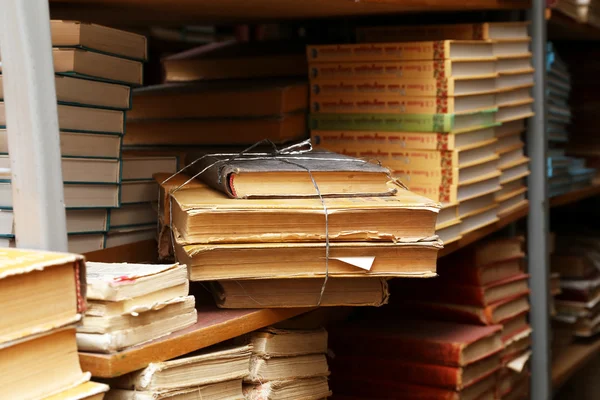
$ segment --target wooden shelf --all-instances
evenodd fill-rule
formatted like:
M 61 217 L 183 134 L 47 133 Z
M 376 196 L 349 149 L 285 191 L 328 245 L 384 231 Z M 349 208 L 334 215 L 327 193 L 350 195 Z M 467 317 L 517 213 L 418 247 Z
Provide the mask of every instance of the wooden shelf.
M 591 186 L 580 190 L 574 191 L 561 195 L 554 197 L 550 199 L 550 207 L 556 207 L 571 204 L 584 199 L 595 196 L 600 194 L 600 184 L 595 184 Z
M 198 308 L 198 321 L 195 325 L 162 338 L 113 354 L 101 354 L 80 352 L 79 357 L 82 370 L 91 372 L 94 377 L 106 378 L 119 376 L 130 372 L 144 368 L 150 363 L 168 360 L 224 341 L 304 313 L 311 309 L 304 308 L 245 310 L 227 310 L 214 307 Z
M 600 353 L 600 340 L 594 340 L 594 341 L 570 344 L 567 348 L 563 349 L 553 361 L 552 366 L 552 386 L 555 391 L 567 381 L 572 376 L 587 363 Z
M 547 23 L 548 37 L 549 40 L 567 40 L 590 41 L 596 41 L 600 40 L 600 29 L 597 28 L 589 24 L 576 21 L 557 10 L 552 10 L 550 18 Z
M 51 17 L 57 19 L 71 19 L 102 23 L 130 25 L 146 25 L 170 22 L 180 25 L 187 23 L 222 23 L 259 21 L 378 15 L 386 15 L 411 12 L 428 12 L 478 10 L 503 10 L 526 9 L 530 7 L 530 0 L 363 0 L 359 1 L 347 0 L 172 0 L 50 0 Z

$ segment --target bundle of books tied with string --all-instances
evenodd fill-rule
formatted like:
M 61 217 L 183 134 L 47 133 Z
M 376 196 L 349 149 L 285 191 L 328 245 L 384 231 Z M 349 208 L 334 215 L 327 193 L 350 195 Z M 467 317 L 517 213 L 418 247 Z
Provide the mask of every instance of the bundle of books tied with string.
M 313 151 L 306 141 L 283 149 L 270 148 L 258 151 L 253 147 L 241 153 L 193 154 L 184 169 L 175 174 L 158 174 L 154 177 L 161 186 L 159 213 L 161 228 L 159 248 L 162 257 L 174 256 L 181 264 L 188 265 L 190 281 L 208 281 L 218 306 L 225 308 L 293 307 L 323 305 L 378 306 L 386 303 L 389 295 L 386 278 L 397 277 L 427 278 L 435 276 L 437 255 L 443 245 L 434 233 L 439 204 L 409 191 L 391 177 L 387 169 L 360 159 L 324 151 Z

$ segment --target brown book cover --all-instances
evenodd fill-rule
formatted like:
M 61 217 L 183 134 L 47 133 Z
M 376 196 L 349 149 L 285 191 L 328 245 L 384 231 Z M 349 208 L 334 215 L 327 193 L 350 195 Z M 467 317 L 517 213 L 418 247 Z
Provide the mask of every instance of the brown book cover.
M 499 352 L 504 348 L 500 335 L 502 329 L 500 325 L 485 326 L 467 325 L 448 322 L 413 320 L 404 320 L 396 324 L 391 324 L 387 322 L 383 324 L 347 324 L 334 329 L 330 329 L 330 346 L 336 355 L 350 354 L 355 355 L 390 357 L 408 360 L 416 362 L 454 366 L 465 366 L 481 360 Z M 362 342 L 361 346 L 354 345 Z
M 468 262 L 469 260 L 462 257 L 461 254 L 454 253 L 440 259 L 438 263 L 438 269 L 439 279 L 448 282 L 454 282 L 467 285 L 472 285 L 483 286 L 520 274 L 524 271 L 522 266 L 525 254 L 521 252 L 520 254 L 516 254 L 509 259 L 497 261 L 493 263 L 481 266 L 478 266 Z
M 235 156 L 208 155 L 204 153 L 192 153 L 188 155 L 188 174 L 195 176 L 213 188 L 225 193 L 231 198 L 278 197 L 363 196 L 374 196 L 393 195 L 397 190 L 395 185 L 387 185 L 391 178 L 386 168 L 367 161 L 322 150 L 291 154 L 245 153 Z

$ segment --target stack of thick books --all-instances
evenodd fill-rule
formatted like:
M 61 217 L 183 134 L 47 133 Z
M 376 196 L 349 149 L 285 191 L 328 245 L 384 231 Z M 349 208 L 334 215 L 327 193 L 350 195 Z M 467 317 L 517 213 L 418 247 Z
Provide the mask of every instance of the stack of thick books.
M 598 236 L 579 234 L 559 234 L 556 239 L 556 251 L 551 258 L 551 271 L 560 273 L 560 280 L 561 294 L 556 297 L 555 303 L 557 314 L 554 318 L 563 330 L 570 330 L 576 337 L 591 337 L 600 332 L 600 275 L 598 271 L 598 266 L 600 262 Z
M 387 277 L 434 277 L 437 257 L 441 244 L 435 235 L 435 225 L 439 204 L 390 183 L 389 171 L 382 167 L 354 158 L 323 151 L 314 151 L 291 154 L 259 156 L 249 153 L 234 157 L 210 156 L 200 160 L 189 170 L 207 171 L 199 176 L 205 183 L 195 179 L 183 186 L 190 178 L 181 174 L 165 182 L 164 174 L 156 176 L 157 182 L 162 182 L 164 200 L 161 204 L 161 221 L 167 233 L 161 236 L 161 250 L 166 256 L 172 248 L 179 262 L 187 265 L 191 281 L 215 281 L 212 286 L 218 306 L 228 308 L 254 308 L 349 305 L 381 305 L 388 301 Z
M 164 336 L 192 325 L 197 321 L 194 296 L 189 296 L 189 286 L 186 267 L 178 264 L 162 265 L 115 263 L 97 263 L 89 262 L 87 276 L 88 283 L 87 292 L 88 307 L 82 324 L 77 329 L 77 344 L 80 351 L 111 353 Z
M 152 399 L 169 400 L 191 399 L 214 400 L 243 400 L 242 379 L 248 376 L 251 354 L 251 347 L 246 345 L 235 347 L 221 347 L 190 354 L 171 360 L 163 362 L 151 363 L 145 368 L 108 381 L 111 389 L 106 396 L 106 400 L 145 400 Z
M 108 389 L 107 385 L 90 382 L 90 374 L 82 372 L 78 361 L 75 328 L 74 324 L 81 320 L 82 314 L 85 310 L 86 270 L 83 258 L 75 255 L 15 249 L 0 249 L 0 284 L 2 317 L 0 321 L 0 384 L 6 398 L 23 399 L 57 399 L 100 400 Z
M 327 350 L 327 333 L 324 329 L 310 330 L 287 330 L 268 328 L 251 334 L 252 356 L 250 363 L 250 374 L 245 378 L 244 395 L 246 400 L 274 400 L 278 399 L 295 400 L 315 400 L 324 399 L 332 395 L 328 382 L 329 369 L 326 356 Z
M 132 167 L 129 160 L 121 161 L 121 150 L 122 137 L 125 131 L 125 113 L 131 106 L 131 87 L 142 85 L 142 62 L 147 58 L 146 37 L 135 34 L 97 25 L 68 21 L 51 21 L 56 95 L 58 102 L 58 116 L 67 223 L 69 238 L 69 250 L 79 253 L 92 251 L 134 240 L 151 237 L 154 231 L 144 224 L 155 222 L 149 218 L 149 202 L 143 207 L 119 207 L 126 204 L 140 202 L 139 194 L 148 188 L 142 188 L 138 180 L 132 180 L 126 175 Z M 10 180 L 3 180 L 0 184 L 1 197 L 0 202 L 1 214 L 0 235 L 5 246 L 14 245 L 14 220 Z M 0 163 L 0 167 L 9 167 L 7 134 L 4 128 L 5 120 L 4 103 L 0 103 Z M 149 201 L 157 201 L 157 186 L 152 182 L 154 191 Z M 0 83 L 0 98 L 4 97 Z M 147 229 L 132 228 L 140 225 Z
M 389 319 L 382 321 L 364 321 L 343 325 L 332 331 L 330 348 L 333 354 L 331 363 L 333 391 L 337 394 L 345 394 L 372 399 L 389 399 L 391 393 L 400 393 L 402 399 L 494 399 L 497 391 L 498 373 L 501 368 L 501 353 L 504 347 L 501 337 L 501 325 L 481 326 L 421 320 L 402 320 L 393 322 Z
M 415 282 L 395 281 L 393 286 L 394 292 L 400 300 L 393 305 L 403 310 L 405 314 L 421 318 L 485 325 L 502 324 L 502 341 L 505 348 L 501 355 L 504 376 L 511 381 L 525 379 L 529 372 L 524 366 L 529 356 L 530 337 L 531 329 L 527 320 L 529 308 L 528 296 L 529 292 L 528 276 L 523 270 L 523 238 L 512 238 L 493 240 L 468 247 L 441 259 L 438 266 L 439 279 Z M 510 373 L 511 366 L 519 366 L 517 377 Z M 508 394 L 508 382 L 501 391 Z

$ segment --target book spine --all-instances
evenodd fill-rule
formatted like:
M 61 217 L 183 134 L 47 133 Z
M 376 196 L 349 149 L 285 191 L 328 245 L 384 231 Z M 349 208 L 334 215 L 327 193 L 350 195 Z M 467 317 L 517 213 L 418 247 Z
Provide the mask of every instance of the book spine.
M 318 62 L 344 62 L 367 61 L 388 61 L 411 60 L 427 60 L 444 59 L 449 56 L 448 48 L 449 42 L 443 41 L 429 41 L 427 42 L 412 42 L 365 44 L 320 45 L 316 46 L 307 46 L 307 58 L 309 63 Z
M 346 79 L 350 80 L 379 79 L 383 79 L 396 80 L 400 78 L 407 79 L 440 79 L 451 76 L 451 70 L 452 62 L 448 60 L 418 61 L 396 62 L 375 62 L 371 60 L 370 62 L 334 63 L 318 63 L 310 64 L 309 69 L 309 76 L 313 84 L 321 80 L 327 80 Z
M 391 133 L 367 131 L 360 132 L 354 131 L 324 131 L 314 130 L 310 133 L 314 147 L 320 147 L 337 152 L 338 149 L 352 149 L 357 151 L 364 150 L 376 150 L 384 148 L 391 152 L 399 151 L 403 151 L 407 149 L 426 150 L 453 150 L 455 147 L 455 136 L 451 134 L 439 133 L 395 132 Z
M 311 85 L 311 99 L 317 100 L 322 97 L 337 96 L 342 96 L 345 98 L 352 98 L 355 96 L 374 95 L 395 97 L 404 96 L 424 96 L 431 97 L 442 96 L 440 97 L 452 96 L 454 92 L 454 81 L 443 77 L 436 78 L 381 80 L 375 79 L 359 79 L 353 80 L 329 79 L 315 80 Z
M 359 152 L 359 157 L 364 158 L 376 158 L 389 168 L 395 171 L 413 171 L 432 170 L 443 171 L 447 174 L 451 173 L 453 169 L 458 168 L 458 153 L 451 151 L 441 151 L 413 150 L 411 149 L 392 152 L 388 152 L 367 150 Z
M 455 24 L 411 26 L 373 27 L 361 28 L 357 29 L 357 41 L 360 43 L 380 43 L 404 41 L 445 40 L 443 39 L 462 40 L 480 40 L 484 39 L 484 24 L 473 23 L 475 24 Z
M 311 111 L 314 113 L 348 113 L 397 114 L 423 114 L 454 113 L 454 98 L 442 97 L 402 97 L 388 98 L 376 96 L 344 97 L 336 96 L 322 97 L 311 101 Z
M 435 132 L 439 133 L 451 131 L 454 125 L 454 114 L 406 114 L 402 115 L 394 114 L 326 114 L 314 113 L 310 115 L 311 129 L 324 130 L 351 130 L 358 131 L 371 130 L 389 132 Z

